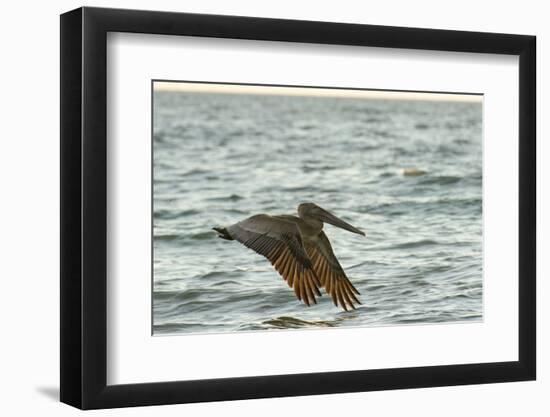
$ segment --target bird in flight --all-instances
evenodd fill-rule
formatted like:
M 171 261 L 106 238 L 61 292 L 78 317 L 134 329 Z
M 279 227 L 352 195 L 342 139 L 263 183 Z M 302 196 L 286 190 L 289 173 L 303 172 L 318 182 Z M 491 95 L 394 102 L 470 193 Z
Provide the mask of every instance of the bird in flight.
M 218 232 L 218 237 L 228 240 L 235 240 L 267 258 L 296 294 L 297 298 L 309 306 L 313 303 L 317 303 L 316 296 L 321 296 L 320 288 L 324 288 L 331 297 L 335 306 L 339 306 L 346 310 L 356 308 L 354 304 L 362 304 L 357 297 L 360 293 L 349 280 L 333 252 L 331 245 L 323 229 L 323 224 L 328 223 L 345 230 L 365 236 L 364 232 L 347 223 L 326 210 L 313 203 L 303 203 L 298 206 L 298 216 L 290 215 L 276 215 L 258 214 L 227 227 L 216 227 L 212 229 Z

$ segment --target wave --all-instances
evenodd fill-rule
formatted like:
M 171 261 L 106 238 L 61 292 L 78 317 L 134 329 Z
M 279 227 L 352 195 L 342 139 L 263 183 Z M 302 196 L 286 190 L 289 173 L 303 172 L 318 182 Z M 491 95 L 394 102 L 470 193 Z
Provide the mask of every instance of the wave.
M 306 165 L 301 167 L 302 171 L 302 172 L 306 173 L 313 172 L 322 172 L 336 170 L 342 168 L 338 166 L 323 165 L 325 166 L 312 166 Z
M 162 209 L 154 210 L 153 217 L 156 219 L 167 219 L 165 220 L 175 219 L 188 216 L 196 215 L 202 213 L 198 210 L 193 209 L 183 210 L 174 210 Z
M 414 200 L 410 199 L 401 199 L 396 201 L 362 206 L 358 207 L 357 211 L 360 213 L 385 214 L 385 215 L 399 213 L 397 214 L 409 213 L 417 209 L 434 210 L 446 207 L 477 207 L 481 208 L 482 201 L 481 197 L 471 197 L 467 198 L 441 198 L 421 200 L 421 199 Z
M 181 236 L 176 234 L 155 234 L 154 237 L 155 241 L 173 241 L 178 239 L 182 237 Z
M 169 233 L 163 234 L 155 233 L 153 237 L 155 242 L 168 242 L 179 241 L 184 242 L 187 240 L 208 240 L 215 239 L 217 235 L 213 230 L 208 229 L 197 233 L 189 234 L 181 234 Z
M 212 230 L 207 230 L 207 231 L 196 233 L 189 236 L 190 239 L 195 240 L 208 240 L 216 238 L 216 234 L 217 233 Z
M 463 179 L 463 177 L 448 175 L 442 175 L 440 176 L 426 176 L 421 179 L 419 179 L 418 184 L 423 185 L 448 185 L 457 183 Z
M 424 246 L 430 246 L 439 245 L 439 243 L 434 240 L 428 239 L 424 239 L 420 240 L 401 243 L 383 247 L 377 249 L 382 250 L 388 250 L 405 249 L 416 248 Z
M 415 129 L 422 130 L 426 130 L 430 128 L 430 125 L 429 125 L 425 123 L 418 123 L 416 124 L 415 125 Z
M 328 321 L 308 321 L 301 319 L 290 317 L 283 316 L 273 319 L 267 320 L 262 322 L 262 324 L 267 325 L 271 327 L 282 329 L 292 329 L 308 327 L 333 327 L 336 325 Z
M 238 194 L 230 194 L 230 195 L 215 197 L 207 198 L 206 200 L 210 201 L 221 202 L 234 202 L 242 200 L 246 199 L 245 198 L 245 197 Z
M 201 169 L 193 169 L 186 172 L 180 174 L 180 177 L 185 177 L 201 175 L 207 174 L 211 174 L 212 172 L 212 171 Z

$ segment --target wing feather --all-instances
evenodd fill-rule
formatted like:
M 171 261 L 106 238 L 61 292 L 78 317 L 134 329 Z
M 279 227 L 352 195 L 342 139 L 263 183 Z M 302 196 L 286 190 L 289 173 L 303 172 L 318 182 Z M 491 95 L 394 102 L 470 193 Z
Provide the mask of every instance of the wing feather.
M 310 258 L 304 247 L 302 237 L 299 229 L 295 223 L 281 218 L 261 214 L 249 218 L 226 228 L 226 230 L 230 237 L 238 241 L 257 253 L 266 257 L 291 288 L 293 288 L 297 298 L 307 305 L 317 302 L 315 296 L 321 296 L 319 289 L 320 283 L 316 278 L 315 282 L 307 277 L 316 276 Z
M 361 304 L 356 295 L 360 295 L 359 291 L 355 288 L 346 275 L 333 252 L 329 241 L 322 230 L 317 239 L 313 241 L 309 240 L 305 241 L 305 248 L 312 262 L 312 268 L 320 284 L 331 297 L 334 304 L 341 307 L 346 311 L 350 308 L 355 309 L 355 304 Z

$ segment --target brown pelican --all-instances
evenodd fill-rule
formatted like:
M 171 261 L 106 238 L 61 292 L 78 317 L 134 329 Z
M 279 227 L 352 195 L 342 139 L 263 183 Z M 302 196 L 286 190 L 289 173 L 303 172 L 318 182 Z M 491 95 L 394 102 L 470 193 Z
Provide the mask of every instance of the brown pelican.
M 219 233 L 219 237 L 228 240 L 236 240 L 259 254 L 265 256 L 288 284 L 295 292 L 296 296 L 308 306 L 312 303 L 317 303 L 315 296 L 321 296 L 319 288 L 324 287 L 326 292 L 330 294 L 335 305 L 340 305 L 346 312 L 349 307 L 355 309 L 354 303 L 361 304 L 356 295 L 360 294 L 349 280 L 333 252 L 331 245 L 323 230 L 323 223 L 328 223 L 351 232 L 366 236 L 363 232 L 313 203 L 303 203 L 298 206 L 298 217 L 291 215 L 276 215 L 258 214 L 225 228 L 217 227 L 213 229 Z

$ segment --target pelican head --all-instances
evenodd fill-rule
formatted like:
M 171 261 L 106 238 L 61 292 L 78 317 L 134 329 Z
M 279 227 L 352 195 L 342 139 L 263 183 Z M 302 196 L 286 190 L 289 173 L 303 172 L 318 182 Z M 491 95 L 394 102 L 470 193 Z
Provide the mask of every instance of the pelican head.
M 365 233 L 339 218 L 333 214 L 313 203 L 303 203 L 298 206 L 298 213 L 299 217 L 305 220 L 308 218 L 312 218 L 324 222 L 351 232 L 359 234 L 365 236 Z

